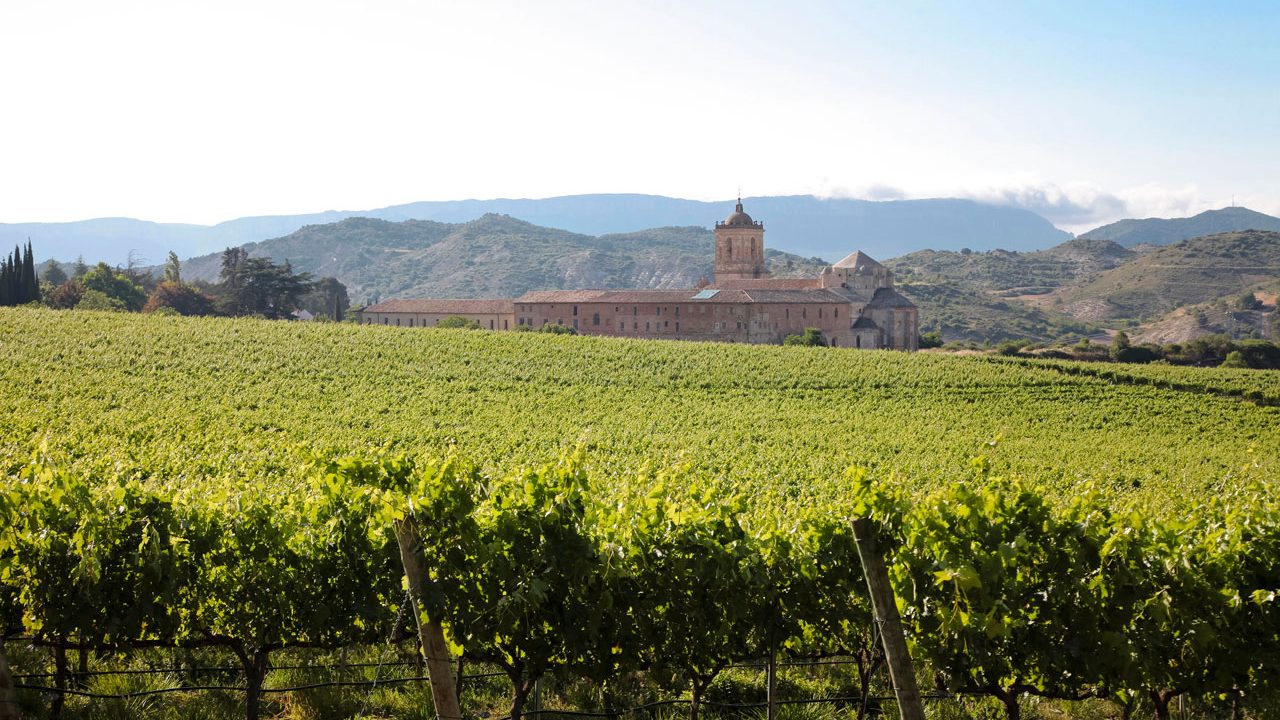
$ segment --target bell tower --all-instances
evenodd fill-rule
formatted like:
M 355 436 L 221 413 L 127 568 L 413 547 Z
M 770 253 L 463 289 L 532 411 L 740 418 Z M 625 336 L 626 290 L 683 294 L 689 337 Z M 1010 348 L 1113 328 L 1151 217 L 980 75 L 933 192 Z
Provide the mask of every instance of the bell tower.
M 723 221 L 715 224 L 715 281 L 719 282 L 728 279 L 751 279 L 766 278 L 770 275 L 765 266 L 763 239 L 764 231 L 762 222 L 754 221 L 744 211 L 740 196 L 735 211 Z

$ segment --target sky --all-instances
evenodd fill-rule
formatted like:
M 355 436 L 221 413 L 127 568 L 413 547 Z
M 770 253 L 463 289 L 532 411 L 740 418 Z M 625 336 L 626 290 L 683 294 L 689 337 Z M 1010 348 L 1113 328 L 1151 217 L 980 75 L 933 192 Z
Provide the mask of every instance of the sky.
M 170 0 L 46 0 L 7 4 L 0 18 L 0 222 L 64 221 L 109 216 L 209 224 L 244 216 L 374 208 L 413 201 L 632 192 L 714 201 L 744 195 L 808 194 L 876 199 L 963 197 L 1030 209 L 1076 233 L 1122 217 L 1183 216 L 1233 203 L 1280 216 L 1280 2 L 884 2 L 491 1 Z

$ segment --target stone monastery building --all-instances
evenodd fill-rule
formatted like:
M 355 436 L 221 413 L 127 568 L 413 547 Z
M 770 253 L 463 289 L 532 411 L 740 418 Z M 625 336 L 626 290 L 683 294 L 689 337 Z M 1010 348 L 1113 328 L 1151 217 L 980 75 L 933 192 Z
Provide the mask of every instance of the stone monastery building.
M 860 252 L 854 252 L 811 279 L 774 279 L 765 268 L 764 225 L 744 212 L 740 199 L 733 214 L 715 225 L 714 281 L 688 290 L 559 290 L 530 292 L 513 300 L 392 300 L 360 309 L 361 323 L 427 328 L 452 315 L 477 320 L 483 329 L 504 330 L 555 323 L 572 327 L 580 334 L 643 338 L 780 344 L 787 335 L 803 333 L 809 327 L 819 328 L 830 345 L 851 348 L 918 350 L 919 320 L 917 307 L 893 288 L 893 275 L 887 268 Z

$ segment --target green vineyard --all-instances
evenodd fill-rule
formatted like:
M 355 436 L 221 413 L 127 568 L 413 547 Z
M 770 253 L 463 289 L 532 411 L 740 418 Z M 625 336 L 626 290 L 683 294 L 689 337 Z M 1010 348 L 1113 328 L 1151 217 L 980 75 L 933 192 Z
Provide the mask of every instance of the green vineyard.
M 1266 371 L 1097 365 L 885 352 L 633 341 L 542 335 L 0 309 L 0 464 L 0 620 L 25 713 L 94 717 L 93 693 L 46 693 L 44 681 L 68 689 L 68 654 L 92 655 L 96 668 L 133 667 L 166 653 L 214 654 L 234 664 L 237 712 L 250 718 L 293 711 L 272 692 L 280 665 L 381 646 L 406 634 L 404 573 L 392 527 L 398 519 L 416 518 L 429 573 L 424 615 L 445 625 L 452 653 L 507 680 L 501 714 L 520 717 L 543 681 L 598 689 L 590 703 L 566 691 L 537 705 L 567 714 L 636 706 L 649 696 L 625 689 L 640 675 L 687 703 L 687 714 L 726 712 L 710 701 L 734 666 L 769 658 L 852 658 L 847 717 L 871 715 L 883 661 L 850 523 L 861 516 L 875 519 L 921 684 L 938 696 L 984 698 L 1009 719 L 1037 711 L 1034 702 L 1102 702 L 1109 713 L 1168 716 L 1178 700 L 1205 717 L 1280 713 L 1280 474 L 1280 378 Z M 463 702 L 468 718 L 492 710 Z M 937 717 L 969 717 L 951 704 Z

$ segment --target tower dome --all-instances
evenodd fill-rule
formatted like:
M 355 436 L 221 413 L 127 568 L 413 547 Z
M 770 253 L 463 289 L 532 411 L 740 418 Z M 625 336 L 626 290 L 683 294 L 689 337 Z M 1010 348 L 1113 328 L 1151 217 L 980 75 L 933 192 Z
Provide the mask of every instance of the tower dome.
M 755 221 L 743 210 L 743 206 L 740 196 L 733 212 L 725 220 L 717 224 L 718 227 L 739 227 L 750 228 L 763 226 Z

